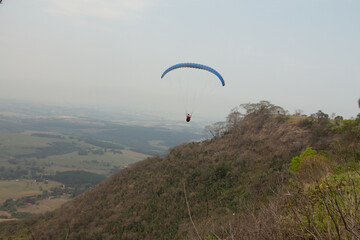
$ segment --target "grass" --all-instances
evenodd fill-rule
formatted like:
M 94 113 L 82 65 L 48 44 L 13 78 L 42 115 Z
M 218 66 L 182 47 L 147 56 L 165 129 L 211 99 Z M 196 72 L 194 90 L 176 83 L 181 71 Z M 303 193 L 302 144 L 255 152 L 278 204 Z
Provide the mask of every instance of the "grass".
M 60 198 L 48 199 L 40 200 L 38 203 L 38 204 L 27 206 L 23 208 L 18 208 L 17 211 L 20 212 L 25 212 L 33 214 L 39 214 L 54 210 L 59 207 L 63 204 L 69 201 L 69 197 L 65 196 Z
M 154 147 L 158 148 L 164 151 L 166 151 L 170 148 L 169 147 L 164 145 L 164 141 L 160 140 L 153 140 L 149 141 L 149 144 Z
M 0 203 L 2 203 L 8 199 L 11 198 L 19 198 L 27 196 L 35 195 L 43 193 L 42 192 L 42 190 L 49 190 L 53 187 L 59 186 L 61 184 L 60 183 L 53 181 L 48 181 L 48 185 L 43 182 L 36 182 L 33 180 L 11 180 L 9 181 L 0 181 Z
M 46 168 L 46 172 L 51 175 L 57 171 L 80 170 L 83 170 L 96 173 L 108 175 L 110 169 L 115 166 L 120 167 L 125 167 L 128 165 L 144 159 L 149 156 L 144 154 L 138 153 L 128 150 L 122 150 L 122 154 L 110 152 L 106 152 L 102 155 L 97 155 L 89 153 L 88 155 L 80 155 L 76 152 L 71 153 L 67 154 L 54 156 L 50 156 L 45 159 L 41 160 L 43 164 L 52 164 Z
M 8 157 L 13 155 L 20 154 L 34 153 L 36 147 L 43 147 L 47 146 L 47 144 L 51 142 L 48 139 L 36 137 L 31 136 L 29 133 L 14 133 L 0 132 L 0 160 Z
M 11 214 L 6 211 L 0 211 L 0 216 L 12 217 L 11 216 Z
M 4 219 L 0 218 L 0 223 L 3 222 L 10 221 L 17 220 L 19 219 L 14 218 L 10 218 Z
M 124 167 L 128 165 L 144 159 L 148 157 L 148 155 L 131 151 L 132 150 L 121 150 L 122 153 L 112 152 L 108 151 L 101 155 L 92 154 L 91 152 L 87 155 L 80 155 L 76 152 L 61 155 L 49 156 L 43 159 L 34 158 L 34 157 L 16 159 L 19 163 L 15 165 L 8 162 L 14 155 L 23 154 L 34 153 L 36 148 L 49 146 L 53 142 L 61 141 L 71 143 L 75 142 L 77 146 L 79 146 L 84 149 L 98 150 L 102 148 L 80 141 L 76 137 L 71 139 L 64 135 L 57 133 L 49 133 L 65 137 L 62 139 L 57 139 L 45 137 L 32 136 L 33 133 L 46 133 L 48 132 L 40 132 L 28 131 L 21 133 L 16 133 L 0 132 L 0 166 L 11 167 L 24 166 L 26 161 L 33 166 L 40 167 L 45 167 L 45 174 L 52 174 L 57 171 L 82 170 L 108 175 L 113 167 Z M 161 146 L 161 143 L 154 141 L 155 145 Z
M 24 169 L 29 169 L 33 167 L 44 169 L 44 174 L 54 174 L 58 171 L 81 170 L 109 176 L 115 168 L 123 168 L 131 164 L 142 160 L 148 157 L 148 155 L 132 151 L 128 149 L 113 152 L 108 149 L 104 154 L 93 154 L 92 151 L 100 150 L 104 151 L 103 148 L 86 143 L 75 136 L 71 137 L 57 132 L 51 132 L 29 131 L 18 133 L 0 132 L 0 167 L 5 167 L 7 170 L 19 168 Z M 0 180 L 0 205 L 8 199 L 17 199 L 23 197 L 41 194 L 45 190 L 49 190 L 53 187 L 59 186 L 60 182 L 50 181 L 46 184 L 42 182 L 36 182 L 33 180 L 22 180 Z M 16 155 L 36 153 L 37 148 L 49 147 L 52 143 L 61 141 L 74 144 L 82 149 L 87 149 L 88 155 L 80 155 L 77 151 L 70 153 L 59 155 L 51 155 L 44 158 L 28 157 L 16 157 Z M 54 210 L 69 200 L 68 197 L 53 199 L 45 199 L 40 201 L 36 204 L 17 209 L 18 212 L 26 212 L 34 214 L 45 213 L 43 212 Z M 31 135 L 34 133 L 38 133 L 62 136 L 62 138 L 43 137 Z M 11 219 L 8 213 L 4 212 L 3 216 L 7 216 L 7 219 L 0 219 L 0 221 L 7 221 Z M 162 146 L 162 142 L 156 141 L 152 141 L 153 146 Z M 17 160 L 11 163 L 9 159 Z

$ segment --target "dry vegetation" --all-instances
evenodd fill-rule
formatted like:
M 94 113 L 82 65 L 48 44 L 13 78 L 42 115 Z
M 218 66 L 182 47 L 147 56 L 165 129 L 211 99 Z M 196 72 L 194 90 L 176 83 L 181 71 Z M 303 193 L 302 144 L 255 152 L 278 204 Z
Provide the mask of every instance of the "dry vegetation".
M 173 148 L 166 156 L 149 158 L 120 171 L 93 189 L 79 196 L 55 211 L 19 222 L 8 222 L 0 225 L 0 238 L 12 237 L 16 239 L 357 239 L 360 235 L 359 215 L 360 177 L 358 173 L 360 157 L 360 118 L 352 121 L 345 121 L 338 125 L 330 122 L 328 118 L 320 114 L 312 118 L 302 117 L 297 118 L 289 117 L 284 110 L 265 101 L 258 104 L 248 104 L 243 106 L 246 110 L 245 116 L 235 109 L 228 117 L 227 122 L 208 127 L 215 138 L 199 143 L 189 143 Z

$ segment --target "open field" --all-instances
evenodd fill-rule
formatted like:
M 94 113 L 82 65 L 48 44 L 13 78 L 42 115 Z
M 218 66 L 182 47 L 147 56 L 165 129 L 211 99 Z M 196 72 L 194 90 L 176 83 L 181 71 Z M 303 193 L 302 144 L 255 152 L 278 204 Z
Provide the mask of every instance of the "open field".
M 36 137 L 31 136 L 31 133 L 29 132 L 16 133 L 12 133 L 0 131 L 0 157 L 5 157 L 14 155 L 23 154 L 34 153 L 36 147 L 45 147 L 54 140 L 52 139 Z
M 9 221 L 18 220 L 15 218 L 8 218 L 4 219 L 0 218 L 0 222 L 4 222 Z
M 138 125 L 127 122 L 118 123 L 111 117 L 106 118 L 112 120 L 103 120 L 104 114 L 100 113 L 101 119 L 92 117 L 94 111 L 86 111 L 90 116 L 83 113 L 79 113 L 78 109 L 63 109 L 55 108 L 13 105 L 2 107 L 0 102 L 0 204 L 4 213 L 0 215 L 7 219 L 27 217 L 27 213 L 40 213 L 57 208 L 72 197 L 76 196 L 119 170 L 144 159 L 152 155 L 165 153 L 172 146 L 197 138 L 195 133 L 181 130 L 172 130 L 162 127 Z M 47 179 L 53 179 L 58 182 L 50 181 L 46 185 L 43 181 Z M 27 198 L 35 195 L 42 195 L 36 198 Z M 59 188 L 61 182 L 67 187 Z M 16 199 L 19 201 L 5 201 L 8 199 Z M 48 199 L 51 195 L 56 198 Z M 62 198 L 65 195 L 69 197 Z
M 33 214 L 37 214 L 44 213 L 48 211 L 51 211 L 59 207 L 63 204 L 70 200 L 69 199 L 69 198 L 65 196 L 64 197 L 51 199 L 47 199 L 41 200 L 36 204 L 29 206 L 24 207 L 26 208 L 18 208 L 17 211 L 20 212 L 25 212 Z
M 164 151 L 166 151 L 170 148 L 168 147 L 164 144 L 164 141 L 158 140 L 150 140 L 149 143 L 150 145 L 163 150 Z
M 130 150 L 121 150 L 122 153 L 104 152 L 105 153 L 100 155 L 89 153 L 88 155 L 82 156 L 75 152 L 67 154 L 47 157 L 46 159 L 42 159 L 43 164 L 51 164 L 46 167 L 46 174 L 53 174 L 57 171 L 79 170 L 83 170 L 100 174 L 108 175 L 110 169 L 114 167 L 114 166 L 118 167 L 123 168 L 131 164 L 144 159 L 149 155 L 134 152 Z
M 89 144 L 76 137 L 68 136 L 56 133 L 33 131 L 27 131 L 20 133 L 16 133 L 0 132 L 0 166 L 5 167 L 24 167 L 28 166 L 44 168 L 44 174 L 53 174 L 57 171 L 80 170 L 84 170 L 100 174 L 108 175 L 112 173 L 112 168 L 123 168 L 131 164 L 144 159 L 150 155 L 135 152 L 128 149 L 119 150 L 107 149 Z M 60 145 L 60 150 L 56 148 L 56 144 Z M 86 154 L 79 154 L 80 150 Z M 39 137 L 41 134 L 46 136 Z M 48 135 L 53 137 L 45 137 Z M 70 149 L 66 152 L 66 148 Z M 63 148 L 60 144 L 64 145 Z
M 21 197 L 34 195 L 41 194 L 43 190 L 49 190 L 52 188 L 60 185 L 60 183 L 53 181 L 48 181 L 48 185 L 43 182 L 36 182 L 33 180 L 7 180 L 5 181 L 0 181 L 0 204 L 4 202 L 6 200 L 12 198 L 16 199 Z
M 0 211 L 0 216 L 12 217 L 10 216 L 12 215 L 7 212 L 5 211 Z
M 46 190 L 50 192 L 50 188 L 57 187 L 62 184 L 51 180 L 46 183 L 33 180 L 37 178 L 43 179 L 43 175 L 53 175 L 60 172 L 76 170 L 80 170 L 108 176 L 114 172 L 131 164 L 144 159 L 150 155 L 135 152 L 127 148 L 122 147 L 109 141 L 90 140 L 57 132 L 38 131 L 8 132 L 0 130 L 0 204 L 2 204 L 8 199 L 18 199 L 24 197 L 42 194 Z M 65 198 L 43 199 L 30 206 L 19 207 L 15 210 L 19 213 L 23 212 L 34 214 L 52 210 L 58 207 L 70 199 L 70 197 Z M 3 221 L 11 219 L 15 219 L 8 211 L 1 215 L 6 217 Z

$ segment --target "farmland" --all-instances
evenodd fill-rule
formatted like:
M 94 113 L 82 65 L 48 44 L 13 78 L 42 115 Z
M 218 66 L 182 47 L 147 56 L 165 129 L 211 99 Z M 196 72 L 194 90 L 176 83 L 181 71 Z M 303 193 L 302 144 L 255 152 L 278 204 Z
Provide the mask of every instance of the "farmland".
M 34 180 L 11 180 L 7 181 L 0 181 L 0 204 L 1 204 L 6 200 L 10 198 L 14 199 L 29 196 L 37 195 L 42 193 L 42 191 L 48 191 L 52 188 L 57 186 L 61 184 L 60 183 L 53 181 L 49 181 L 45 184 L 44 182 L 38 182 Z
M 112 121 L 93 118 L 83 112 L 74 113 L 71 109 L 62 110 L 28 106 L 22 107 L 16 104 L 6 108 L 0 104 L 0 219 L 7 219 L 20 218 L 56 208 L 73 197 L 92 187 L 119 170 L 151 156 L 166 153 L 168 148 L 192 139 L 199 139 L 200 135 L 193 133 L 194 131 L 172 130 L 164 128 L 133 125 L 125 125 L 116 120 Z M 107 115 L 102 115 L 105 119 Z

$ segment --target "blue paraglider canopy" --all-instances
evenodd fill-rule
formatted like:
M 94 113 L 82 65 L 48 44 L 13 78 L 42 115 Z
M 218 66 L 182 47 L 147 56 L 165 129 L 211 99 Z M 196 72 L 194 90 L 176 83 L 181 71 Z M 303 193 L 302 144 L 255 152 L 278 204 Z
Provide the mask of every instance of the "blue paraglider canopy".
M 223 87 L 225 84 L 223 77 L 215 70 L 212 68 L 201 64 L 193 63 L 180 63 L 175 65 L 174 65 L 165 70 L 161 77 L 162 78 L 169 72 L 176 69 L 181 68 L 193 68 L 202 69 L 210 72 L 214 74 L 218 77 L 222 84 Z

